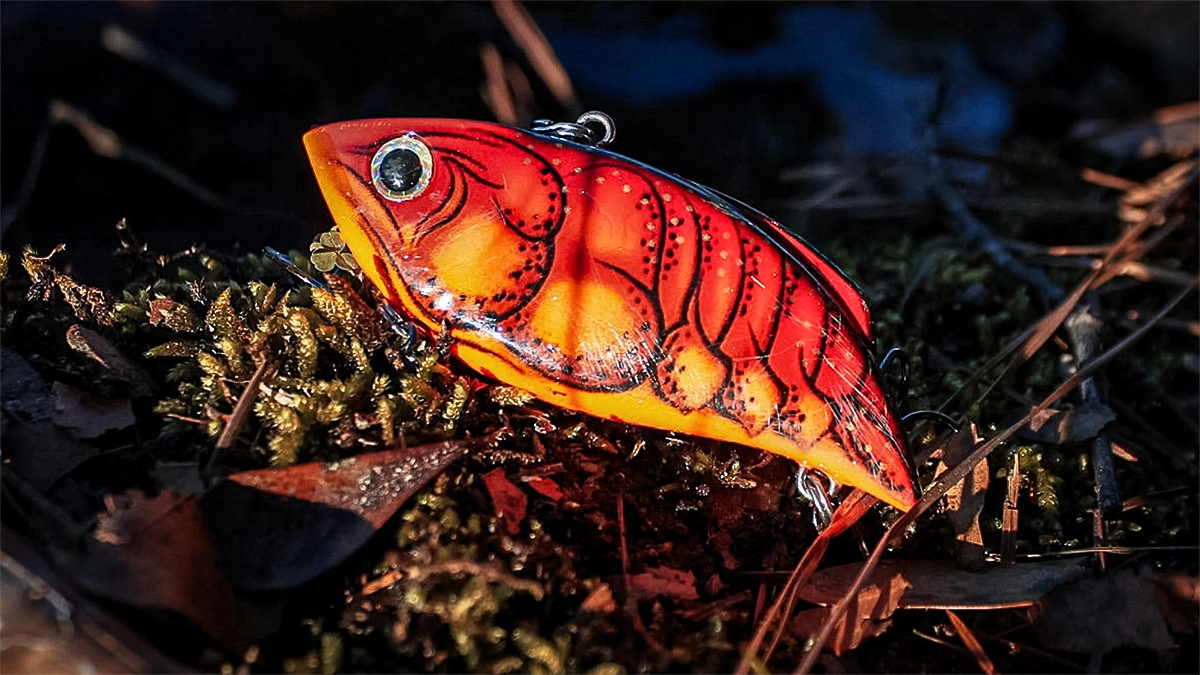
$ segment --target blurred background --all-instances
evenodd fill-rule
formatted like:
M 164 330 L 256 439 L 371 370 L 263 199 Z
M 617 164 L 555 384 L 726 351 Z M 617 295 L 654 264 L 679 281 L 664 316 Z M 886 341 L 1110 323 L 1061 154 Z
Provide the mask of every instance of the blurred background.
M 798 230 L 814 227 L 796 201 L 821 190 L 821 169 L 869 158 L 919 156 L 935 149 L 954 162 L 952 177 L 964 185 L 988 180 L 987 158 L 1018 137 L 1056 145 L 1093 121 L 1123 118 L 1197 98 L 1197 3 L 609 3 L 361 3 L 5 2 L 0 7 L 0 117 L 3 245 L 10 252 L 30 243 L 43 252 L 65 241 L 63 258 L 84 281 L 112 283 L 111 251 L 118 245 L 114 226 L 122 217 L 153 248 L 166 253 L 197 243 L 226 251 L 302 247 L 330 224 L 304 157 L 299 136 L 311 126 L 343 119 L 380 116 L 464 117 L 527 125 L 533 118 L 572 119 L 584 109 L 603 109 L 618 121 L 616 151 L 704 183 L 755 204 Z M 898 194 L 921 192 L 900 174 L 891 189 Z

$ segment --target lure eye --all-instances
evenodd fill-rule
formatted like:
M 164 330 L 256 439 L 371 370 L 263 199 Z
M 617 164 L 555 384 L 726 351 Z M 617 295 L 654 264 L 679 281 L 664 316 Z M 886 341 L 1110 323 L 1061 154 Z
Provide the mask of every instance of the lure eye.
M 380 194 L 391 201 L 402 202 L 416 197 L 426 189 L 432 176 L 433 165 L 432 156 L 427 146 L 415 137 L 410 135 L 393 139 L 381 146 L 371 160 L 371 169 L 372 183 Z

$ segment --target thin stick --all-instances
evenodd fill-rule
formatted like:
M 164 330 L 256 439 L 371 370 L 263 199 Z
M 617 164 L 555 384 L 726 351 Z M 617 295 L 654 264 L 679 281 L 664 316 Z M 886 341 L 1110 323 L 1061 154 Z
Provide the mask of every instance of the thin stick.
M 1146 553 L 1171 552 L 1195 552 L 1200 551 L 1200 546 L 1141 546 L 1135 547 L 1106 546 L 1102 547 L 1091 547 L 1042 553 L 1021 554 L 1015 557 L 1024 560 L 1035 560 L 1047 558 L 1058 558 L 1076 555 L 1095 554 L 1126 555 L 1134 555 Z
M 1085 364 L 1101 347 L 1098 331 L 1100 324 L 1097 293 L 1093 290 L 1088 293 L 1087 302 L 1079 304 L 1064 323 L 1077 365 Z M 1102 430 L 1092 440 L 1091 457 L 1097 500 L 1097 506 L 1101 513 L 1112 513 L 1120 510 L 1121 504 L 1113 462 L 1112 446 L 1107 433 Z M 1078 389 L 1082 405 L 1106 405 L 1107 397 L 1103 372 L 1094 378 L 1084 381 Z
M 1015 451 L 1011 455 L 1007 477 L 1007 490 L 1003 508 L 1001 548 L 1001 563 L 1010 564 L 1014 563 L 1016 537 L 1019 521 L 1019 512 L 1018 503 L 1021 480 L 1019 455 Z
M 1179 286 L 1187 285 L 1195 275 L 1191 273 L 1151 266 L 1138 261 L 1127 261 L 1113 265 L 1113 272 L 1115 276 L 1126 276 L 1138 281 L 1156 282 Z M 1057 267 L 1093 269 L 1098 269 L 1102 264 L 1102 260 L 1083 258 L 1061 258 L 1053 261 L 1050 265 Z
M 1022 354 L 1026 360 L 1032 356 L 1058 328 L 1086 291 L 1094 287 L 1117 257 L 1134 244 L 1147 229 L 1161 219 L 1168 205 L 1178 198 L 1191 184 L 1195 177 L 1195 167 L 1192 167 L 1190 179 L 1184 181 L 1167 197 L 1155 203 L 1140 221 L 1123 234 L 1104 257 L 1101 266 L 1091 272 L 1061 304 L 1038 324 L 1031 337 L 1023 345 Z
M 1006 370 L 1030 358 L 1058 328 L 1086 291 L 1098 286 L 1104 275 L 1104 270 L 1113 264 L 1119 254 L 1135 244 L 1142 234 L 1163 215 L 1167 206 L 1180 196 L 1188 188 L 1195 176 L 1195 166 L 1191 177 L 1181 183 L 1169 194 L 1154 205 L 1138 223 L 1126 230 L 1118 240 L 1112 244 L 1098 267 L 1082 280 L 1063 303 L 1037 323 L 1025 330 L 969 377 L 961 387 L 946 399 L 938 409 L 945 410 L 960 394 L 1020 348 L 1022 358 L 1011 362 L 1006 366 Z
M 50 102 L 50 117 L 53 123 L 65 123 L 78 131 L 96 154 L 113 159 L 124 159 L 155 174 L 209 206 L 223 210 L 228 206 L 217 194 L 193 181 L 181 172 L 153 155 L 122 141 L 116 132 L 95 122 L 84 112 L 59 99 Z
M 48 120 L 39 131 L 34 143 L 30 158 L 29 164 L 22 182 L 19 195 L 16 201 L 6 209 L 0 217 L 0 237 L 3 235 L 24 209 L 32 193 L 35 186 L 45 159 L 51 130 L 54 124 L 53 120 Z
M 1018 278 L 1030 284 L 1047 304 L 1054 304 L 1062 300 L 1065 294 L 1040 269 L 1031 267 L 1013 257 L 995 237 L 984 223 L 974 216 L 959 195 L 949 184 L 937 158 L 931 156 L 930 162 L 933 181 L 929 189 L 930 195 L 938 201 L 952 217 L 951 222 L 957 224 L 957 232 L 968 244 L 976 246 L 987 253 L 997 266 L 1009 271 Z
M 1086 167 L 1082 171 L 1080 176 L 1082 180 L 1099 186 L 1121 191 L 1126 191 L 1138 187 L 1140 184 L 1134 181 Z
M 488 105 L 497 121 L 512 126 L 518 123 L 515 106 L 507 83 L 503 59 L 498 49 L 490 43 L 484 43 L 480 48 L 480 57 L 485 73 L 485 83 L 483 87 L 484 100 Z
M 786 620 L 791 614 L 798 597 L 798 591 L 816 569 L 832 538 L 845 531 L 878 501 L 860 490 L 855 490 L 837 508 L 830 526 L 818 534 L 794 569 L 769 610 L 758 623 L 759 627 L 751 641 L 743 650 L 741 659 L 734 672 L 743 675 L 749 673 L 752 660 L 761 652 L 758 663 L 762 664 L 768 661 L 782 635 Z M 779 624 L 767 649 L 761 649 L 776 620 Z
M 264 360 L 257 368 L 244 389 L 226 423 L 215 445 L 216 450 L 222 451 L 231 447 L 246 422 L 260 391 L 260 385 L 274 372 L 275 366 L 274 361 Z
M 512 0 L 493 0 L 493 7 L 496 13 L 510 34 L 524 52 L 530 63 L 559 103 L 571 115 L 577 115 L 582 111 L 567 72 L 558 59 L 549 43 L 525 8 L 519 3 Z
M 998 672 L 994 663 L 987 654 L 971 629 L 957 615 L 954 611 L 947 609 L 946 613 L 954 627 L 956 632 L 968 650 L 975 658 L 982 671 L 988 675 L 994 675 Z
M 217 107 L 228 109 L 232 108 L 237 100 L 233 88 L 208 76 L 173 56 L 146 43 L 119 26 L 111 24 L 102 28 L 100 36 L 103 46 L 109 51 L 134 63 L 148 67 L 161 73 L 184 88 L 198 98 Z
M 1003 638 L 984 634 L 977 637 L 982 641 L 995 644 L 1010 655 L 1024 654 L 1052 662 L 1064 670 L 1061 672 L 1072 671 L 1079 672 L 1083 669 L 1076 663 L 1055 655 L 1027 645 L 1007 640 Z

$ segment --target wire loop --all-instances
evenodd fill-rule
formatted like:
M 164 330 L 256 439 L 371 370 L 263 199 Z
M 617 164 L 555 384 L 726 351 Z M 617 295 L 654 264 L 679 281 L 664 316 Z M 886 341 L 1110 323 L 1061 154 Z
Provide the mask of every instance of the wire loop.
M 598 111 L 589 111 L 580 115 L 575 122 L 556 122 L 546 119 L 535 120 L 531 125 L 531 130 L 535 133 L 595 147 L 605 147 L 616 139 L 616 130 L 615 123 L 611 117 L 605 113 Z

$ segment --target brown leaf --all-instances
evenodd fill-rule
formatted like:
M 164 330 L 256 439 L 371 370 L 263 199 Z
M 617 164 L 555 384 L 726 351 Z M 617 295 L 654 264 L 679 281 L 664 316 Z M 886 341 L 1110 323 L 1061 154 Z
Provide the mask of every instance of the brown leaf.
M 1197 611 L 1200 606 L 1200 578 L 1176 572 L 1157 572 L 1152 578 L 1157 587 L 1156 600 L 1172 632 L 1179 634 L 1194 632 L 1198 624 Z
M 909 588 L 897 601 L 897 607 L 903 609 L 944 609 L 961 610 L 1006 608 L 1030 606 L 1054 587 L 1085 575 L 1088 571 L 1076 560 L 1061 560 L 1010 565 L 987 565 L 982 572 L 967 571 L 950 561 L 914 560 L 883 560 L 878 567 L 873 578 L 901 576 Z M 800 597 L 814 604 L 831 605 L 839 601 L 861 570 L 861 562 L 816 571 L 800 591 Z
M 853 610 L 845 613 L 826 644 L 827 648 L 838 656 L 854 649 L 864 640 L 881 634 L 889 628 L 892 622 L 891 618 L 876 620 L 863 617 L 853 612 Z M 815 607 L 798 612 L 789 623 L 789 629 L 791 633 L 801 639 L 818 634 L 829 618 L 832 611 L 832 607 Z
M 1180 155 L 1192 152 L 1200 145 L 1200 133 L 1196 122 L 1200 119 L 1200 103 L 1190 102 L 1160 109 L 1139 119 L 1120 123 L 1101 121 L 1086 121 L 1079 124 L 1070 132 L 1072 137 L 1083 141 L 1093 148 L 1118 158 L 1140 157 L 1144 158 L 1172 152 Z
M 540 494 L 552 500 L 557 501 L 561 500 L 565 494 L 562 491 L 554 481 L 540 476 L 530 476 L 528 477 L 523 477 L 521 481 L 528 485 L 534 490 Z
M 313 463 L 234 474 L 208 492 L 201 503 L 234 587 L 249 590 L 276 590 L 297 586 L 334 567 L 358 549 L 424 484 L 482 441 L 450 441 L 411 448 L 370 453 L 329 464 Z
M 73 350 L 90 359 L 99 366 L 100 377 L 105 380 L 120 382 L 125 386 L 122 390 L 135 397 L 150 396 L 153 392 L 154 382 L 144 368 L 124 355 L 119 349 L 97 331 L 76 324 L 67 329 L 66 341 Z
M 836 625 L 827 645 L 835 654 L 840 655 L 856 647 L 865 639 L 882 633 L 890 626 L 891 618 L 909 587 L 908 581 L 895 570 L 884 570 L 881 565 L 862 587 Z M 803 639 L 818 633 L 831 614 L 832 607 L 820 607 L 801 612 L 791 620 L 790 628 L 795 635 Z
M 60 244 L 52 250 L 49 255 L 42 257 L 36 256 L 30 249 L 24 252 L 21 262 L 32 282 L 26 298 L 30 300 L 48 301 L 52 296 L 53 287 L 57 287 L 62 297 L 72 308 L 77 319 L 109 326 L 113 325 L 113 300 L 104 290 L 75 282 L 69 275 L 58 271 L 50 262 L 53 256 L 64 249 L 64 245 Z
M 137 490 L 109 499 L 107 510 L 98 517 L 97 527 L 83 554 L 64 554 L 64 566 L 71 571 L 81 587 L 96 595 L 139 608 L 171 610 L 187 617 L 227 650 L 240 647 L 235 629 L 236 609 L 232 591 L 218 564 L 215 550 L 194 496 L 164 492 L 150 499 Z
M 580 611 L 604 614 L 616 611 L 617 607 L 611 588 L 608 584 L 602 583 L 591 592 L 585 599 L 580 607 Z
M 496 515 L 504 522 L 506 530 L 511 536 L 519 533 L 521 524 L 525 517 L 528 503 L 528 499 L 524 493 L 511 482 L 507 478 L 502 468 L 496 468 L 483 476 L 484 481 L 495 507 Z
M 945 496 L 945 511 L 955 533 L 955 555 L 960 564 L 969 570 L 980 570 L 985 563 L 985 553 L 979 521 L 979 515 L 984 505 L 989 475 L 987 461 L 977 463 L 972 473 L 966 476 L 963 481 L 951 487 Z M 963 461 L 982 440 L 978 435 L 975 425 L 971 423 L 954 435 L 948 443 L 943 462 L 939 465 L 937 475 L 953 468 Z
M 164 655 L 143 636 L 135 632 L 96 600 L 87 597 L 79 588 L 57 573 L 35 548 L 18 533 L 0 525 L 0 545 L 4 546 L 0 560 L 0 615 L 4 619 L 0 627 L 0 666 L 2 673 L 189 673 L 194 671 Z
M 99 452 L 96 448 L 79 440 L 50 421 L 55 414 L 51 389 L 38 373 L 19 355 L 7 348 L 0 348 L 0 404 L 4 408 L 0 418 L 3 422 L 4 455 L 5 469 L 16 473 L 39 492 L 46 493 L 65 475 Z
M 190 307 L 168 298 L 154 298 L 149 304 L 148 322 L 154 326 L 162 326 L 177 332 L 196 333 L 204 329 L 204 324 Z
M 1042 644 L 1050 648 L 1079 653 L 1100 654 L 1122 646 L 1136 646 L 1164 652 L 1175 647 L 1155 594 L 1156 586 L 1153 573 L 1121 569 L 1097 578 L 1087 577 L 1056 588 L 1035 606 L 1034 630 Z
M 126 428 L 136 423 L 129 398 L 104 398 L 92 395 L 60 382 L 55 382 L 51 384 L 54 406 L 53 422 L 68 431 L 77 439 L 88 439 L 98 437 L 108 431 Z
M 1045 409 L 1042 416 L 1018 430 L 1017 434 L 1028 440 L 1058 444 L 1094 438 L 1104 426 L 1113 421 L 1116 417 L 1112 410 L 1105 405 L 1095 402 L 1089 402 L 1075 409 L 1063 411 L 1052 409 Z
M 635 601 L 645 600 L 663 596 L 689 601 L 697 600 L 699 596 L 696 590 L 694 573 L 687 571 L 682 571 L 664 567 L 648 567 L 646 572 L 629 576 L 628 582 L 628 592 L 631 599 Z

